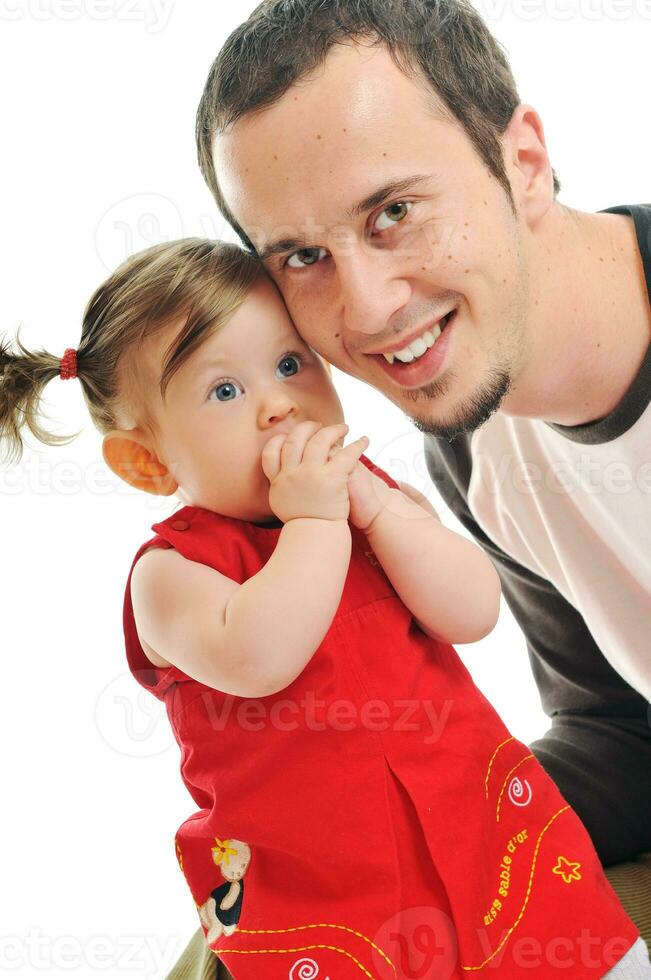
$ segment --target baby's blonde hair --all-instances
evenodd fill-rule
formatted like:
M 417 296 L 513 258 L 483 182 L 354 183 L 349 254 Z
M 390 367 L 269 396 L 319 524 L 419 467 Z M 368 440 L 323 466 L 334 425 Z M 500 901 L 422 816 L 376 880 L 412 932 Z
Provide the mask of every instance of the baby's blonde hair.
M 154 245 L 127 258 L 92 295 L 83 314 L 81 338 L 77 348 L 77 373 L 93 423 L 102 435 L 120 426 L 126 416 L 155 432 L 157 427 L 149 408 L 136 352 L 144 339 L 183 315 L 187 320 L 166 353 L 159 385 L 163 401 L 169 381 L 195 349 L 232 317 L 257 279 L 266 272 L 254 256 L 233 244 L 192 237 Z M 24 449 L 21 430 L 27 427 L 38 440 L 47 445 L 66 445 L 80 433 L 65 437 L 46 431 L 39 422 L 39 405 L 47 382 L 60 374 L 60 358 L 44 350 L 28 351 L 16 335 L 17 353 L 8 341 L 0 340 L 0 446 L 9 462 L 20 460 Z

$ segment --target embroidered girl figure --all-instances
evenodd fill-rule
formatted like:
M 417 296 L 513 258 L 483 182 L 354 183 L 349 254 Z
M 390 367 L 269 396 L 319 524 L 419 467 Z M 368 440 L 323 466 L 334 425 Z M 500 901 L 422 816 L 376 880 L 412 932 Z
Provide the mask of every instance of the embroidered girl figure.
M 586 830 L 526 746 L 513 737 L 475 685 L 451 644 L 478 640 L 494 628 L 501 589 L 493 564 L 478 546 L 443 526 L 426 497 L 374 465 L 364 454 L 366 436 L 344 445 L 348 426 L 326 366 L 297 333 L 278 292 L 254 258 L 233 245 L 192 238 L 155 246 L 129 258 L 95 291 L 84 312 L 81 341 L 61 358 L 4 343 L 0 348 L 0 435 L 9 450 L 20 456 L 22 426 L 49 444 L 67 441 L 44 431 L 36 414 L 41 393 L 51 377 L 78 378 L 109 467 L 129 484 L 151 494 L 176 496 L 183 505 L 155 524 L 131 563 L 123 599 L 126 658 L 137 682 L 164 702 L 181 754 L 181 776 L 198 808 L 176 831 L 175 848 L 207 941 L 238 980 L 287 980 L 308 961 L 316 978 L 396 980 L 414 972 L 447 980 L 490 971 L 505 980 L 521 980 L 523 956 L 531 978 L 571 978 L 630 977 L 628 951 L 639 935 L 606 879 Z M 545 953 L 563 936 L 563 957 Z M 531 941 L 542 951 L 532 965 Z
M 200 919 L 207 931 L 206 938 L 209 944 L 214 943 L 222 934 L 227 936 L 233 933 L 239 920 L 242 905 L 244 884 L 243 877 L 251 858 L 250 849 L 244 842 L 232 840 L 222 841 L 216 838 L 212 853 L 214 863 L 219 866 L 225 881 L 214 889 L 210 897 L 199 910 Z

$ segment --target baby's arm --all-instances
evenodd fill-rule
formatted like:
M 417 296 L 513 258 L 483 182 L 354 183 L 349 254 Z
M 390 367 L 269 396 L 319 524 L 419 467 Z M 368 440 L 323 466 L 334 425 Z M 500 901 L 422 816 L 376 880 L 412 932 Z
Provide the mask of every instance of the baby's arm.
M 249 656 L 251 684 L 263 682 L 265 694 L 272 694 L 284 688 L 299 675 L 322 641 L 331 624 L 341 599 L 350 560 L 352 540 L 348 521 L 300 517 L 290 520 L 284 525 L 274 552 L 264 568 L 238 588 L 225 612 L 226 630 L 231 641 L 242 651 L 257 651 Z
M 282 528 L 273 554 L 259 572 L 240 585 L 207 565 L 185 559 L 173 549 L 156 548 L 144 553 L 134 567 L 131 580 L 131 595 L 138 634 L 165 662 L 175 665 L 203 684 L 240 697 L 263 697 L 283 689 L 300 674 L 327 632 L 340 601 L 351 555 L 351 531 L 346 519 L 298 518 L 287 521 Z
M 444 642 L 463 643 L 475 641 L 487 635 L 494 627 L 498 618 L 501 587 L 497 571 L 481 547 L 443 526 L 428 500 L 413 487 L 401 481 L 399 490 L 388 486 L 382 479 L 372 475 L 381 507 L 371 524 L 364 531 L 374 552 L 398 594 L 425 633 Z

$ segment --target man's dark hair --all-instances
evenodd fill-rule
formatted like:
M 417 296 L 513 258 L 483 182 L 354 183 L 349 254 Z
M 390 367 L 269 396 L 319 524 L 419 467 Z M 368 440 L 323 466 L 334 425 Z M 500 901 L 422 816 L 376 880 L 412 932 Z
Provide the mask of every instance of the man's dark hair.
M 220 190 L 211 152 L 214 137 L 247 114 L 274 104 L 294 84 L 321 66 L 332 45 L 352 40 L 386 45 L 397 66 L 408 76 L 423 76 L 439 100 L 438 110 L 458 119 L 485 165 L 502 186 L 514 211 L 515 207 L 499 141 L 521 100 L 505 53 L 469 0 L 264 0 L 230 36 L 211 67 L 197 112 L 196 133 L 199 166 L 221 212 L 251 250 L 253 245 L 236 222 Z M 553 171 L 555 196 L 561 188 Z

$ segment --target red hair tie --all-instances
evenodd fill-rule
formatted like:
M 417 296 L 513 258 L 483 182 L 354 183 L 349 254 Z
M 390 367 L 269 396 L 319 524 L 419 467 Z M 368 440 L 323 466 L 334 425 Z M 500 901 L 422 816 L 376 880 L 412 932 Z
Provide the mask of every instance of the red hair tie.
M 60 363 L 60 377 L 64 380 L 77 377 L 77 351 L 73 348 L 69 348 L 65 350 Z

